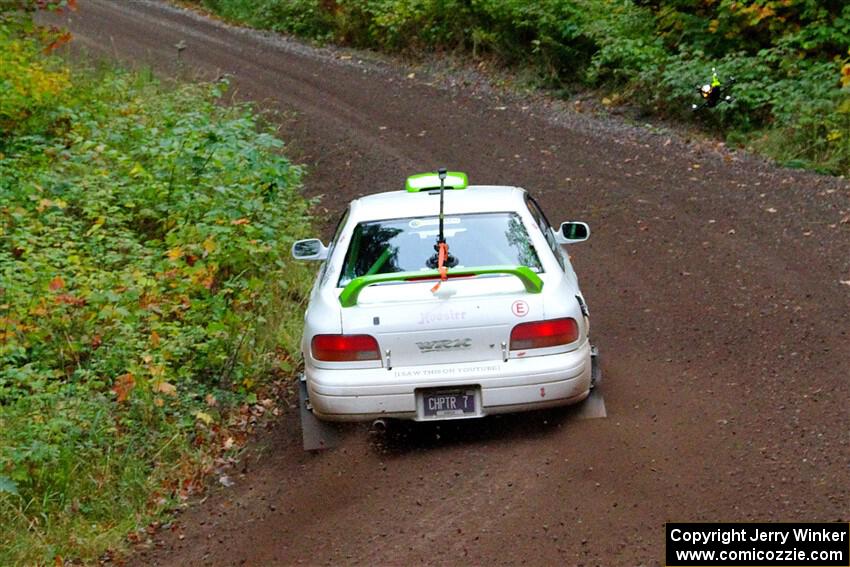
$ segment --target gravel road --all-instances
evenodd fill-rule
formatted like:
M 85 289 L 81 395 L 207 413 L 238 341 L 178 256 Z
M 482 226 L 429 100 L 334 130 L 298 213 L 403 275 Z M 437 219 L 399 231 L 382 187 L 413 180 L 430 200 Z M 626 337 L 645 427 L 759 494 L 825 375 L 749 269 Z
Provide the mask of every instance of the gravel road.
M 158 72 L 207 78 L 231 74 L 238 97 L 281 112 L 282 133 L 294 158 L 309 166 L 308 194 L 323 195 L 327 227 L 354 196 L 400 187 L 406 174 L 446 166 L 468 172 L 472 183 L 521 184 L 537 196 L 552 221 L 586 220 L 595 231 L 589 242 L 574 247 L 574 261 L 593 315 L 593 335 L 602 352 L 608 419 L 579 420 L 572 409 L 432 427 L 405 428 L 378 444 L 357 430 L 336 450 L 311 455 L 301 450 L 297 413 L 289 412 L 258 443 L 265 448 L 227 488 L 220 487 L 180 516 L 174 530 L 157 536 L 158 546 L 139 552 L 133 561 L 143 565 L 410 564 L 657 565 L 663 561 L 665 521 L 847 521 L 850 502 L 850 189 L 845 180 L 787 170 L 675 136 L 549 108 L 543 104 L 503 98 L 460 80 L 446 88 L 385 58 L 312 48 L 285 38 L 231 27 L 155 1 L 82 0 L 69 22 L 77 43 L 102 56 L 153 66 Z

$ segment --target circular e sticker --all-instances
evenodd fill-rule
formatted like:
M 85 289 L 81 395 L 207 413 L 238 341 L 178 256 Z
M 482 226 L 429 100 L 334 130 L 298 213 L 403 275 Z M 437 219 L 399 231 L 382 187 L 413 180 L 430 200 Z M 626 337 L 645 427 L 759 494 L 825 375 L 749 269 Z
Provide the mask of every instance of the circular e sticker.
M 512 305 L 512 311 L 515 316 L 519 317 L 523 317 L 528 314 L 529 310 L 529 306 L 525 301 L 521 300 L 516 300 Z

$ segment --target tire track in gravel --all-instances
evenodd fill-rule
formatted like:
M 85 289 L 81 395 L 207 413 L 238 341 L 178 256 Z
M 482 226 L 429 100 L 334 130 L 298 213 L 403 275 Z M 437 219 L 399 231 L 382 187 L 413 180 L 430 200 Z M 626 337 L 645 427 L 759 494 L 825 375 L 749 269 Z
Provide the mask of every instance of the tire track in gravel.
M 82 1 L 70 24 L 78 41 L 100 55 L 153 66 L 159 73 L 208 77 L 231 74 L 238 97 L 281 112 L 282 134 L 295 158 L 309 165 L 308 193 L 324 195 L 325 231 L 351 198 L 398 185 L 407 173 L 445 165 L 468 171 L 472 182 L 523 185 L 536 194 L 553 222 L 581 217 L 595 229 L 591 241 L 571 251 L 593 314 L 593 333 L 602 350 L 609 420 L 577 421 L 569 411 L 536 413 L 460 424 L 406 429 L 383 445 L 368 442 L 364 431 L 355 431 L 338 450 L 317 455 L 302 453 L 296 415 L 290 414 L 259 442 L 269 447 L 231 489 L 220 489 L 179 518 L 183 539 L 167 533 L 154 549 L 139 551 L 138 564 L 328 564 L 495 563 L 639 565 L 659 563 L 665 520 L 847 520 L 850 470 L 850 347 L 848 321 L 850 289 L 837 282 L 850 279 L 850 225 L 838 224 L 850 210 L 850 192 L 844 180 L 791 171 L 617 123 L 557 111 L 542 103 L 500 98 L 465 83 L 442 88 L 406 78 L 407 70 L 375 57 L 308 47 L 284 38 L 231 27 L 155 1 Z M 173 45 L 187 42 L 179 62 Z

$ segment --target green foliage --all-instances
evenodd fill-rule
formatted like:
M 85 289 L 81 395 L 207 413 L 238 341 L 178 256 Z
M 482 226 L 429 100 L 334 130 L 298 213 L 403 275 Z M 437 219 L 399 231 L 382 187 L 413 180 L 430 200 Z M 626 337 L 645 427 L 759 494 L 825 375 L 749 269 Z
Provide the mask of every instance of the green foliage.
M 322 4 L 315 0 L 258 0 L 251 2 L 240 0 L 196 0 L 201 4 L 228 19 L 244 22 L 256 27 L 294 34 L 307 38 L 326 41 L 333 38 L 334 18 L 333 14 L 324 9 Z
M 0 99 L 0 151 L 6 139 L 17 133 L 31 133 L 44 130 L 56 124 L 61 112 L 61 103 L 69 84 L 68 75 L 66 71 L 47 61 L 41 61 L 36 57 L 38 48 L 32 41 L 11 37 L 10 33 L 0 28 L 0 41 L 3 41 L 3 64 L 0 68 L 0 91 L 3 95 Z
M 837 173 L 847 172 L 850 159 L 847 124 L 850 75 L 847 47 L 850 43 L 850 4 L 838 0 L 540 0 L 334 0 L 198 0 L 223 15 L 261 27 L 290 32 L 315 39 L 390 51 L 467 50 L 473 57 L 492 56 L 506 64 L 534 68 L 544 83 L 558 87 L 578 85 L 616 93 L 614 99 L 636 104 L 644 110 L 702 123 L 709 129 L 746 142 L 782 161 Z M 725 81 L 736 76 L 735 102 L 701 114 L 690 113 L 691 104 L 698 101 L 696 87 L 709 79 L 714 66 Z
M 850 6 L 840 0 L 707 0 L 703 2 L 692 2 L 680 0 L 658 0 L 652 3 L 658 22 L 658 32 L 672 52 L 683 46 L 702 51 L 712 57 L 721 57 L 730 52 L 743 52 L 753 57 L 763 49 L 781 44 L 806 54 L 829 59 L 837 55 L 842 57 L 850 40 Z
M 206 446 L 227 423 L 229 409 L 253 398 L 274 370 L 291 370 L 309 272 L 290 263 L 288 248 L 308 230 L 308 202 L 299 194 L 301 171 L 280 155 L 284 145 L 246 108 L 218 105 L 226 84 L 164 88 L 148 76 L 111 71 L 70 71 L 41 54 L 40 45 L 19 34 L 0 34 L 0 82 L 11 95 L 0 98 L 0 493 L 0 564 L 52 562 L 55 556 L 93 559 L 166 504 L 205 466 Z

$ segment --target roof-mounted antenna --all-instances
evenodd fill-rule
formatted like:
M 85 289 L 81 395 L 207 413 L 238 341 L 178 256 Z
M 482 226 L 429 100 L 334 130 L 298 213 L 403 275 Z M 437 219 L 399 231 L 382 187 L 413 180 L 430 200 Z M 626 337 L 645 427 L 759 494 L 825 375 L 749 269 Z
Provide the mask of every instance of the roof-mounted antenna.
M 447 168 L 438 168 L 438 174 L 440 181 L 440 198 L 439 221 L 439 230 L 437 244 L 445 243 L 444 232 L 444 199 L 445 181 L 447 173 Z
M 449 257 L 448 250 L 448 245 L 445 240 L 444 229 L 444 199 L 445 181 L 447 174 L 447 168 L 438 168 L 438 174 L 440 181 L 440 198 L 439 221 L 439 227 L 437 241 L 435 248 L 438 257 L 437 268 L 440 275 L 440 280 L 431 289 L 432 293 L 438 290 L 442 281 L 447 281 L 447 269 L 445 265 Z

